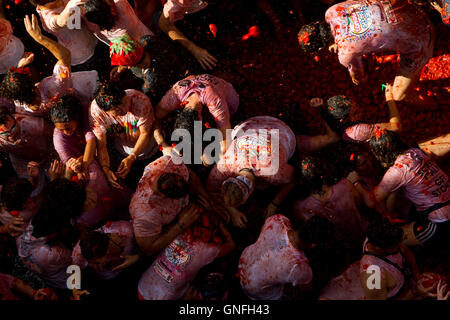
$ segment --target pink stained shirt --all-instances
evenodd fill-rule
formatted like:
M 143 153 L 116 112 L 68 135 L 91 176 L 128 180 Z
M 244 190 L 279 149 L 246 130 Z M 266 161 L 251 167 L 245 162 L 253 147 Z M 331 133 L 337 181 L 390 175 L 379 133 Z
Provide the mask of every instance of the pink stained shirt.
M 267 219 L 257 240 L 254 244 L 246 248 L 240 257 L 238 271 L 242 288 L 248 297 L 255 300 L 278 300 L 282 298 L 285 285 L 296 286 L 300 284 L 307 284 L 311 282 L 313 278 L 313 274 L 308 260 L 303 251 L 294 247 L 289 240 L 288 233 L 292 228 L 289 219 L 281 214 L 277 214 Z
M 189 231 L 181 234 L 166 247 L 142 276 L 138 285 L 138 291 L 145 300 L 178 300 L 183 296 L 188 288 L 191 281 L 194 280 L 201 268 L 213 262 L 220 252 L 220 248 L 215 243 L 206 243 L 200 240 L 193 240 L 189 235 Z
M 17 157 L 25 159 L 29 161 L 33 160 L 38 162 L 47 157 L 52 147 L 49 137 L 45 135 L 45 119 L 18 114 L 13 115 L 16 121 L 16 125 L 15 130 L 20 130 L 20 133 L 17 139 L 13 142 L 9 141 L 6 137 L 0 137 L 0 150 L 12 154 Z
M 432 25 L 423 11 L 405 0 L 386 0 L 370 1 L 364 0 L 362 1 L 346 1 L 334 5 L 327 10 L 325 18 L 331 29 L 339 51 L 338 55 L 340 63 L 353 73 L 360 73 L 364 71 L 362 55 L 374 52 L 396 51 L 400 53 L 401 61 L 401 69 L 410 73 L 419 72 L 432 56 L 433 44 Z
M 163 14 L 165 18 L 169 18 L 170 22 L 173 23 L 179 20 L 182 20 L 186 14 L 190 14 L 194 13 L 203 9 L 208 5 L 206 1 L 200 0 L 168 0 L 164 5 L 163 10 Z
M 148 165 L 145 169 L 142 177 L 138 184 L 136 191 L 131 200 L 129 209 L 133 224 L 134 232 L 136 237 L 152 237 L 161 233 L 163 226 L 171 223 L 182 209 L 188 204 L 189 197 L 187 196 L 180 199 L 170 199 L 161 194 L 156 193 L 152 188 L 154 182 L 162 173 L 174 173 L 180 175 L 187 182 L 189 178 L 189 172 L 186 166 L 182 163 L 178 165 L 174 164 L 170 156 L 163 156 Z
M 9 21 L 5 19 L 0 19 L 0 74 L 5 74 L 11 66 L 16 68 L 18 63 L 23 56 L 24 52 L 24 46 L 20 39 L 14 36 L 12 27 Z
M 412 148 L 408 150 L 405 154 L 398 156 L 393 166 L 388 169 L 375 191 L 379 188 L 389 194 L 401 188 L 405 197 L 409 199 L 416 207 L 420 211 L 425 210 L 436 204 L 444 203 L 450 200 L 450 181 L 448 175 L 440 168 L 426 155 L 421 150 Z M 450 217 L 450 204 L 444 207 L 429 213 L 428 217 L 431 221 L 439 223 L 447 221 Z
M 198 95 L 202 104 L 206 106 L 216 122 L 219 129 L 225 128 L 230 121 L 230 117 L 237 111 L 239 104 L 239 97 L 231 84 L 220 78 L 207 74 L 200 75 L 192 75 L 184 79 L 177 82 L 165 95 L 159 104 L 159 107 L 168 112 L 178 109 L 182 107 L 181 103 L 187 100 L 190 95 L 194 94 Z
M 27 227 L 25 232 L 16 239 L 19 255 L 28 266 L 50 286 L 63 289 L 67 289 L 67 280 L 68 274 L 66 273 L 67 267 L 71 264 L 72 260 L 71 256 L 72 250 L 57 246 L 46 245 L 47 237 L 36 238 L 32 235 L 33 229 L 33 225 L 30 223 Z
M 104 262 L 109 265 L 107 267 L 99 264 L 91 264 L 82 256 L 80 242 L 77 243 L 72 252 L 72 263 L 83 269 L 88 268 L 94 271 L 98 278 L 106 280 L 111 279 L 119 275 L 122 270 L 117 270 L 113 271 L 112 268 L 119 265 L 123 262 L 123 257 L 131 255 L 135 244 L 133 231 L 131 223 L 128 221 L 114 221 L 96 230 L 98 232 L 109 235 L 110 234 L 117 234 L 121 239 L 121 243 L 116 243 L 124 248 L 119 256 L 109 254 Z
M 7 300 L 19 300 L 19 299 L 14 293 L 11 289 L 15 288 L 16 282 L 16 278 L 10 275 L 2 273 L 0 273 L 0 300 L 6 301 Z
M 376 257 L 368 255 L 364 255 L 361 260 L 350 265 L 342 274 L 337 277 L 332 279 L 322 290 L 319 297 L 320 300 L 364 300 L 366 299 L 363 287 L 362 287 L 360 282 L 361 274 L 367 272 L 368 267 L 372 265 L 380 267 L 382 280 L 386 278 L 386 270 L 395 279 L 395 287 L 388 291 L 387 298 L 391 298 L 397 294 L 403 286 L 405 279 L 402 273 L 394 266 Z M 387 259 L 395 263 L 401 267 L 403 267 L 403 257 L 400 252 L 392 255 L 386 256 Z M 363 245 L 365 246 L 367 242 Z
M 327 202 L 323 202 L 311 195 L 305 199 L 297 201 L 294 206 L 294 211 L 300 214 L 307 219 L 315 215 L 328 219 L 334 226 L 336 239 L 351 244 L 356 244 L 361 245 L 366 227 L 365 223 L 362 218 L 352 195 L 351 184 L 345 177 L 332 187 L 331 195 Z
M 214 166 L 209 175 L 207 183 L 208 190 L 214 193 L 220 193 L 222 182 L 231 177 L 236 176 L 241 169 L 250 168 L 258 179 L 270 184 L 279 185 L 292 182 L 294 178 L 294 168 L 287 163 L 295 151 L 296 145 L 296 138 L 293 132 L 285 123 L 278 119 L 267 116 L 256 116 L 248 119 L 236 126 L 233 130 L 231 135 L 233 140 L 222 159 Z M 270 132 L 271 129 L 278 130 L 279 144 L 278 153 L 270 147 L 276 147 L 277 135 Z M 240 131 L 243 135 L 237 135 Z
M 374 136 L 377 130 L 381 130 L 381 126 L 378 124 L 368 124 L 360 123 L 347 128 L 345 130 L 342 135 L 344 140 L 345 140 L 353 142 L 358 142 L 362 143 L 367 142 L 371 139 L 372 136 Z
M 86 20 L 86 23 L 90 31 L 100 40 L 109 46 L 111 40 L 127 34 L 138 42 L 144 35 L 154 35 L 148 27 L 140 20 L 127 0 L 114 0 L 117 12 L 114 22 L 115 22 L 114 26 L 109 30 L 100 30 L 99 26 Z
M 45 78 L 35 86 L 38 87 L 41 98 L 41 103 L 37 110 L 32 110 L 26 102 L 14 101 L 15 107 L 15 112 L 35 116 L 44 116 L 48 115 L 53 100 L 64 95 L 72 92 L 72 76 L 70 68 L 60 64 L 55 64 L 53 71 L 53 75 Z
M 71 65 L 75 66 L 76 65 L 82 64 L 88 60 L 93 56 L 98 41 L 94 35 L 90 32 L 82 22 L 81 28 L 69 29 L 67 26 L 62 28 L 58 26 L 56 20 L 57 16 L 63 11 L 69 0 L 62 0 L 61 6 L 57 7 L 53 5 L 51 9 L 46 9 L 42 7 L 36 9 L 39 15 L 43 27 L 45 31 L 55 36 L 60 44 L 67 48 L 71 53 Z
M 116 148 L 122 155 L 127 156 L 132 153 L 139 136 L 141 127 L 145 127 L 149 132 L 152 127 L 155 120 L 153 108 L 149 98 L 142 92 L 132 89 L 127 89 L 123 102 L 128 111 L 125 115 L 115 117 L 102 110 L 97 104 L 95 100 L 92 101 L 89 112 L 89 124 L 96 137 L 100 140 L 101 135 L 108 133 L 114 133 L 114 144 Z M 150 140 L 145 149 L 141 154 L 137 155 L 138 159 L 146 159 L 152 156 L 157 150 L 157 145 L 153 137 L 150 137 Z

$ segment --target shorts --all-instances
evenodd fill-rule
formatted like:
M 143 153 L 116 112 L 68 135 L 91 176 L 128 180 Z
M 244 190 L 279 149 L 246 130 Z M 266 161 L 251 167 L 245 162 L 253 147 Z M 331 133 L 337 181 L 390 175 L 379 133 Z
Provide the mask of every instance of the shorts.
M 443 244 L 448 246 L 449 242 L 450 226 L 450 220 L 444 222 L 438 223 L 433 222 L 427 219 L 419 219 L 414 222 L 413 228 L 416 239 L 423 244 L 426 245 L 434 244 L 439 245 Z

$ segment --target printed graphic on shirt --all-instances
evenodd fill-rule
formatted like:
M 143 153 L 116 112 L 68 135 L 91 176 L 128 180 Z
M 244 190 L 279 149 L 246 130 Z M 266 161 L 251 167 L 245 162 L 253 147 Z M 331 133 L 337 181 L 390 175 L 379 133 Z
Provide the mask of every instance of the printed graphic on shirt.
M 270 164 L 272 155 L 271 148 L 271 135 L 257 134 L 259 135 L 249 135 L 243 136 L 236 140 L 234 149 L 235 153 L 235 156 L 239 159 L 247 158 L 250 163 Z
M 345 14 L 347 29 L 347 38 L 351 41 L 356 41 L 370 38 L 377 32 L 381 32 L 381 29 L 376 22 L 372 9 L 372 7 L 366 4 L 362 4 L 358 3 L 351 6 L 347 9 Z
M 199 88 L 203 89 L 207 87 L 207 86 L 216 85 L 218 84 L 218 81 L 212 76 L 208 74 L 201 74 L 203 75 L 199 75 L 191 76 L 185 79 L 179 81 L 177 84 L 180 87 L 189 87 L 193 81 L 196 82 L 202 82 L 198 84 Z
M 163 254 L 160 257 L 155 263 L 154 268 L 155 272 L 159 275 L 166 281 L 170 284 L 172 282 L 174 277 L 178 277 L 184 273 L 189 262 L 191 261 L 192 251 L 187 244 L 187 243 L 180 239 L 175 239 L 165 250 Z
M 397 18 L 394 12 L 394 10 L 390 1 L 386 0 L 385 1 L 381 1 L 382 7 L 383 5 L 383 10 L 386 18 L 385 21 L 391 24 L 394 24 L 398 22 Z
M 443 175 L 435 176 L 440 170 L 434 162 L 430 160 L 426 160 L 418 155 L 417 158 L 422 161 L 423 165 L 421 165 L 419 169 L 415 172 L 415 175 L 422 177 L 426 180 L 431 182 L 426 184 L 431 185 L 432 187 L 433 183 L 436 188 L 430 193 L 435 197 L 439 197 L 443 194 L 445 194 L 450 187 L 450 181 L 447 175 Z M 401 166 L 401 164 L 395 164 L 395 166 Z

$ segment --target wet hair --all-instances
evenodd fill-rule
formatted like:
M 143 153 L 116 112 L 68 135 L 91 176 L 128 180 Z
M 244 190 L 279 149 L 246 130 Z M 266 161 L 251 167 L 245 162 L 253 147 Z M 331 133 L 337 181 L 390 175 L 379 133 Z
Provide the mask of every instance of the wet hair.
M 319 112 L 324 120 L 332 130 L 338 133 L 342 133 L 345 129 L 351 125 L 349 120 L 349 116 L 352 104 L 351 100 L 342 95 L 338 95 L 332 97 L 328 99 L 326 108 L 324 105 Z
M 73 96 L 69 95 L 64 95 L 54 103 L 50 111 L 50 117 L 53 123 L 63 123 L 75 120 L 78 121 L 81 110 L 81 104 L 79 100 Z
M 5 184 L 2 189 L 1 194 L 1 200 L 4 205 L 8 211 L 16 210 L 19 211 L 23 209 L 24 204 L 30 196 L 32 192 L 33 188 L 31 182 L 26 179 L 22 178 L 10 178 Z
M 105 81 L 100 83 L 97 88 L 95 92 L 95 100 L 99 107 L 104 111 L 108 111 L 118 106 L 122 103 L 123 98 L 126 94 L 125 90 L 121 89 L 116 83 Z
M 326 171 L 325 167 L 323 163 L 320 159 L 316 157 L 309 156 L 302 159 L 300 163 L 300 168 L 299 173 L 302 184 L 308 188 L 311 193 L 322 193 L 322 186 L 329 183 L 327 179 Z
M 114 16 L 108 3 L 103 0 L 88 0 L 88 2 L 82 5 L 85 15 L 86 19 L 90 22 L 97 24 L 101 30 L 111 30 L 115 23 L 114 20 Z
M 377 219 L 372 219 L 369 224 L 367 232 L 368 241 L 373 245 L 377 247 L 386 249 L 394 246 L 402 242 L 403 236 L 403 230 L 398 226 L 391 223 L 385 218 L 379 218 Z
M 228 205 L 232 206 L 235 206 L 240 203 L 242 202 L 244 195 L 241 189 L 238 185 L 232 181 L 227 181 L 223 183 L 222 188 L 223 193 L 230 195 L 230 197 L 232 201 L 233 202 Z
M 1 106 L 0 109 L 0 125 L 4 125 L 7 121 L 8 120 L 8 116 L 11 117 L 13 117 L 8 108 L 4 106 Z
M 60 212 L 60 214 L 66 216 L 70 219 L 79 217 L 83 211 L 83 206 L 86 200 L 86 192 L 82 187 L 75 182 L 64 179 L 56 179 L 49 183 L 45 189 L 46 201 L 46 205 L 49 210 Z
M 106 255 L 109 244 L 109 239 L 108 235 L 97 231 L 94 231 L 83 234 L 80 239 L 80 246 L 82 255 L 85 259 L 90 260 L 94 258 L 98 258 L 102 257 Z
M 409 148 L 407 144 L 401 140 L 399 136 L 394 132 L 387 130 L 379 130 L 369 141 L 369 145 L 372 152 L 378 161 L 389 166 L 389 167 L 393 166 L 398 156 L 405 153 Z
M 327 242 L 331 240 L 334 234 L 334 228 L 329 220 L 318 216 L 313 216 L 302 224 L 299 229 L 299 236 L 302 242 L 306 243 L 315 244 L 319 244 Z
M 35 98 L 36 94 L 34 90 L 35 86 L 33 82 L 30 74 L 17 72 L 10 69 L 3 78 L 0 84 L 0 96 L 6 99 L 11 100 L 17 100 L 21 102 L 28 103 L 32 103 Z
M 173 173 L 163 173 L 158 179 L 157 183 L 158 189 L 162 194 L 169 198 L 174 199 L 178 199 L 183 197 L 187 195 L 188 191 L 188 186 L 187 182 L 183 178 L 183 177 L 177 174 Z
M 194 137 L 194 125 L 195 121 L 200 121 L 198 113 L 198 111 L 190 108 L 185 108 L 181 110 L 181 111 L 177 116 L 175 121 L 174 130 L 179 129 L 184 129 L 188 131 L 191 135 L 191 137 Z
M 303 51 L 311 53 L 316 52 L 320 49 L 330 44 L 334 41 L 330 26 L 324 21 L 317 21 L 310 24 L 303 25 L 298 34 L 299 44 Z

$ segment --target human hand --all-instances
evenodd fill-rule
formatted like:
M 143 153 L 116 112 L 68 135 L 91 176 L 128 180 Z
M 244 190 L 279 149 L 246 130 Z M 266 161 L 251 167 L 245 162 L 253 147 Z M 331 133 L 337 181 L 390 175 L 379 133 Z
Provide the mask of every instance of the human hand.
M 309 103 L 310 106 L 315 108 L 318 107 L 323 106 L 324 104 L 324 103 L 323 99 L 319 98 L 312 98 Z
M 39 42 L 41 41 L 43 36 L 37 19 L 35 15 L 33 14 L 31 18 L 31 21 L 28 15 L 25 16 L 24 21 L 25 27 L 28 33 L 35 41 Z
M 27 165 L 27 170 L 28 176 L 32 179 L 37 178 L 39 175 L 39 163 L 38 163 L 34 161 L 29 161 Z
M 53 160 L 48 171 L 49 177 L 50 175 L 50 180 L 52 181 L 58 178 L 62 178 L 64 175 L 66 166 L 60 161 L 58 160 Z
M 82 169 L 83 163 L 81 158 L 70 158 L 67 162 L 67 166 L 68 168 L 76 173 L 81 173 L 82 171 Z
M 203 69 L 208 70 L 206 69 L 212 70 L 217 64 L 218 60 L 214 57 L 206 50 L 197 46 L 196 45 L 192 51 L 191 51 L 193 55 L 200 64 L 201 65 Z
M 184 230 L 190 226 L 200 217 L 200 213 L 202 212 L 202 209 L 198 206 L 192 203 L 186 207 L 182 210 L 178 217 L 177 222 L 183 230 Z
M 4 230 L 5 232 L 13 237 L 16 237 L 22 234 L 25 230 L 24 225 L 24 221 L 22 217 L 18 216 L 19 217 L 14 217 L 10 222 L 4 225 Z
M 239 228 L 246 228 L 246 224 L 248 221 L 244 213 L 234 208 L 233 207 L 232 213 L 231 213 L 233 225 Z
M 137 254 L 133 254 L 135 255 L 128 255 L 122 258 L 124 258 L 125 259 L 123 263 L 113 268 L 112 271 L 121 270 L 125 269 L 125 268 L 129 267 L 137 262 L 140 258 L 141 257 Z
M 337 44 L 334 43 L 328 47 L 328 49 L 329 51 L 334 53 L 337 54 L 338 52 L 338 48 Z
M 19 61 L 17 65 L 18 68 L 24 67 L 30 64 L 34 59 L 34 54 L 31 52 L 25 52 L 23 56 Z
M 392 85 L 390 84 L 386 84 L 385 87 L 385 95 L 386 101 L 390 101 L 394 100 L 393 95 Z
M 79 290 L 75 288 L 72 290 L 73 300 L 81 300 L 81 296 L 85 295 L 89 295 L 90 293 L 86 290 Z
M 128 156 L 122 160 L 116 173 L 117 177 L 124 179 L 128 174 L 130 171 L 132 167 L 132 165 L 135 160 L 136 159 L 132 156 Z
M 118 180 L 115 174 L 109 168 L 106 170 L 104 170 L 104 173 L 108 181 L 114 188 L 120 189 L 124 188 L 116 181 Z
M 360 177 L 359 178 L 359 174 L 355 171 L 353 171 L 348 174 L 347 179 L 348 180 L 353 184 L 357 181 L 358 181 Z
M 450 293 L 450 291 L 449 290 L 446 294 L 447 283 L 446 283 L 442 280 L 440 280 L 437 286 L 437 295 L 436 299 L 439 300 L 448 300 Z

